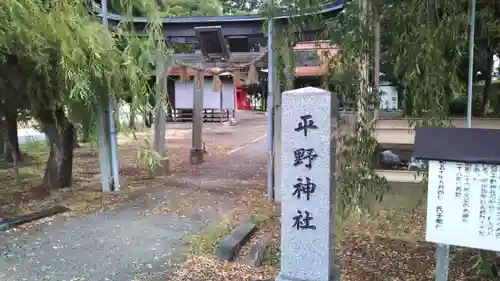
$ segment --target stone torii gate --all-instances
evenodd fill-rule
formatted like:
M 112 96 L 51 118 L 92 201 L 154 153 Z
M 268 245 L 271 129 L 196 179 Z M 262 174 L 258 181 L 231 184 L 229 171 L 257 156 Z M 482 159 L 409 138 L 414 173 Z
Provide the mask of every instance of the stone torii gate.
M 236 64 L 242 64 L 252 62 L 258 67 L 266 67 L 270 61 L 265 57 L 258 60 L 267 49 L 269 39 L 263 28 L 267 19 L 258 14 L 248 15 L 185 17 L 173 17 L 163 19 L 163 32 L 167 42 L 196 45 L 201 42 L 202 52 L 197 51 L 193 53 L 173 54 L 174 59 L 180 66 L 187 65 L 201 67 L 205 69 L 215 67 L 225 69 L 230 68 Z M 289 58 L 293 55 L 293 46 L 285 46 L 281 44 L 283 31 L 293 14 L 281 14 L 274 17 L 274 26 L 272 36 L 273 65 L 276 65 L 279 55 L 284 59 L 286 72 L 284 84 L 279 79 L 275 68 L 271 68 L 268 74 L 275 90 L 271 94 L 272 106 L 267 109 L 271 117 L 269 121 L 268 138 L 270 145 L 268 166 L 269 164 L 268 191 L 272 200 L 279 189 L 281 165 L 279 158 L 274 155 L 280 155 L 281 109 L 281 95 L 282 91 L 293 89 L 294 79 L 294 70 L 296 66 L 320 66 L 320 58 L 309 55 L 297 55 L 295 60 Z M 203 158 L 199 151 L 202 146 L 201 130 L 202 122 L 201 112 L 203 103 L 203 88 L 194 83 L 194 87 L 193 124 L 193 143 L 190 156 L 194 163 L 201 163 Z M 92 5 L 91 9 L 98 17 L 105 18 L 110 25 L 117 25 L 121 20 L 133 21 L 137 34 L 144 34 L 149 19 L 142 17 L 125 18 L 117 14 L 109 13 L 97 5 Z M 156 114 L 157 120 L 162 120 L 155 127 L 155 146 L 163 155 L 163 148 L 165 144 L 165 110 Z M 220 43 L 220 54 L 212 53 L 204 46 L 201 34 L 203 29 L 211 31 L 212 38 L 215 31 Z M 337 0 L 332 3 L 325 5 L 321 11 L 313 13 L 324 17 L 333 17 L 343 9 L 345 0 Z M 301 31 L 300 39 L 306 41 L 314 41 L 318 39 L 318 34 L 325 26 L 311 28 Z M 247 48 L 243 50 L 232 47 L 232 42 L 237 40 L 243 41 Z M 102 176 L 111 175 L 101 166 Z M 165 84 L 161 81 L 157 80 L 157 85 Z M 109 135 L 109 128 L 104 128 L 108 131 L 103 135 Z M 163 66 L 165 74 L 161 76 L 166 76 L 166 70 Z M 162 93 L 166 96 L 166 88 Z M 261 46 L 266 46 L 264 50 Z

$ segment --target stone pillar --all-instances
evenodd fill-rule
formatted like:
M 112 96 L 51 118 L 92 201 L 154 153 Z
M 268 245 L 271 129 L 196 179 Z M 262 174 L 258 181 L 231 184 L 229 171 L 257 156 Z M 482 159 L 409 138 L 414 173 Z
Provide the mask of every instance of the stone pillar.
M 193 83 L 193 116 L 192 139 L 192 147 L 190 153 L 190 160 L 191 164 L 199 164 L 203 162 L 204 153 L 202 139 L 203 108 L 204 82 L 204 71 L 196 71 L 195 76 Z
M 334 133 L 332 129 L 338 115 L 337 106 L 334 102 L 330 92 L 318 88 L 309 87 L 285 92 L 282 98 L 281 162 L 282 167 L 281 182 L 281 269 L 276 281 L 329 281 L 338 280 L 338 271 L 334 266 L 335 234 L 335 194 L 336 188 L 335 173 L 335 154 L 336 144 L 333 137 Z

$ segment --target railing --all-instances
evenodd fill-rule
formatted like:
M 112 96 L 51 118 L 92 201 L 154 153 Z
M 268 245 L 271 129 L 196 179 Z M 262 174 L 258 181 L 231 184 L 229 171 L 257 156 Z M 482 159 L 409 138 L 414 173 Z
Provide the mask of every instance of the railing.
M 166 118 L 166 122 L 192 122 L 193 118 L 193 114 L 191 109 L 177 109 L 172 112 L 168 112 Z M 204 109 L 202 114 L 203 122 L 221 122 L 221 116 L 220 109 Z M 222 110 L 222 122 L 229 122 L 232 113 L 228 110 Z

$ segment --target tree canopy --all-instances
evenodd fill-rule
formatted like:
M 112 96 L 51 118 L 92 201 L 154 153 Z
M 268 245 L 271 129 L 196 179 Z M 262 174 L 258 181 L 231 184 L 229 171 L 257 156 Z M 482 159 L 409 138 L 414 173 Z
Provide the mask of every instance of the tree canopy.
M 168 17 L 175 16 L 215 16 L 223 14 L 223 6 L 219 0 L 156 0 L 160 15 Z M 147 1 L 143 2 L 138 2 L 134 7 L 131 13 L 135 16 L 145 16 L 148 12 L 148 8 Z M 120 1 L 110 1 L 107 8 L 116 13 L 122 14 L 126 13 L 125 8 Z
M 98 104 L 105 100 L 105 95 L 110 95 L 113 101 L 132 94 L 135 103 L 146 104 L 148 81 L 151 71 L 151 58 L 165 51 L 165 45 L 162 38 L 161 26 L 155 23 L 155 18 L 159 18 L 153 4 L 147 6 L 152 24 L 149 27 L 147 40 L 140 40 L 124 26 L 119 26 L 110 31 L 99 22 L 87 9 L 81 1 L 6 0 L 0 3 L 0 87 L 2 87 L 0 97 L 3 105 L 1 114 L 5 116 L 12 115 L 17 116 L 19 110 L 28 110 L 31 116 L 39 121 L 51 144 L 51 150 L 44 179 L 45 186 L 52 188 L 68 186 L 71 182 L 71 171 L 72 151 L 74 143 L 74 124 L 85 124 L 88 131 L 92 130 L 95 123 L 95 110 Z M 125 9 L 130 11 L 136 7 L 136 3 L 130 2 L 122 3 Z

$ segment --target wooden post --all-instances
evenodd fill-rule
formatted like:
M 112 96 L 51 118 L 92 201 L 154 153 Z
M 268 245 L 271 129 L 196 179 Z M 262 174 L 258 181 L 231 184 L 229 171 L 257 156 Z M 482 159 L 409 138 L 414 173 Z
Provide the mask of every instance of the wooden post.
M 167 85 L 166 68 L 164 59 L 159 59 L 157 63 L 156 70 L 156 85 L 155 89 L 156 95 L 156 102 L 154 130 L 154 135 L 153 148 L 161 157 L 165 157 L 165 135 L 166 123 L 165 100 L 167 96 Z
M 190 160 L 191 164 L 199 164 L 203 162 L 204 152 L 202 142 L 202 124 L 203 120 L 202 116 L 203 112 L 204 78 L 204 72 L 199 70 L 195 71 L 195 78 L 193 82 L 193 116 L 192 139 L 192 147 L 190 153 Z
M 284 91 L 289 91 L 294 89 L 295 87 L 295 56 L 294 49 L 295 41 L 287 40 L 283 40 L 282 38 L 283 42 L 281 45 L 282 47 L 283 61 L 285 64 L 284 74 L 285 82 L 285 87 Z
M 281 156 L 281 115 L 282 117 L 281 109 L 282 99 L 281 78 L 276 69 L 272 74 L 273 92 L 271 97 L 272 101 L 271 106 L 274 108 L 272 109 L 274 122 L 273 127 L 273 155 L 271 155 L 274 168 L 274 193 L 275 201 L 279 202 L 281 197 L 280 190 L 282 168 L 280 154 Z M 270 64 L 277 65 L 280 60 L 281 51 L 282 45 L 283 47 L 282 27 L 277 24 L 274 28 L 274 44 L 273 48 L 274 52 L 274 62 L 267 62 Z

